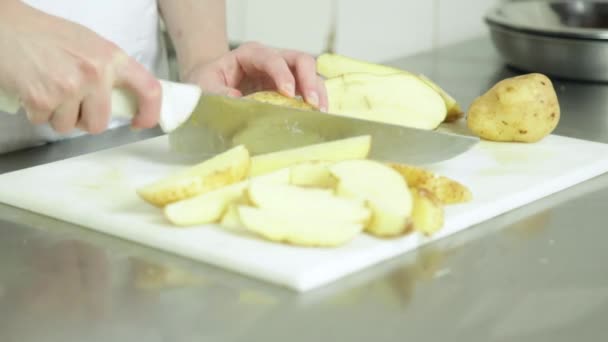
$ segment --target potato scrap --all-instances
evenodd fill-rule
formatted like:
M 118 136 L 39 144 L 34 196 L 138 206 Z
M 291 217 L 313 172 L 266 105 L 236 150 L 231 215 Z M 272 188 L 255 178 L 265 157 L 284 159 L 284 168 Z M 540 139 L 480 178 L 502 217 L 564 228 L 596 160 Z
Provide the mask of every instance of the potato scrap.
M 429 191 L 443 204 L 456 204 L 468 202 L 472 200 L 472 193 L 467 187 L 460 183 L 447 177 L 437 175 L 432 172 L 419 167 L 394 163 L 388 163 L 391 167 L 402 175 L 406 180 L 408 185 L 411 187 L 423 188 Z

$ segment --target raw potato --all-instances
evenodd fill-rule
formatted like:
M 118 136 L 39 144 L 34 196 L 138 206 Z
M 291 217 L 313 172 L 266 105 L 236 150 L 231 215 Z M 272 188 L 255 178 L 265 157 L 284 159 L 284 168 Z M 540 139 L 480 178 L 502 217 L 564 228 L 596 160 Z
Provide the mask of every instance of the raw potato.
M 257 208 L 245 206 L 240 206 L 238 209 L 240 220 L 247 229 L 271 241 L 287 243 L 300 246 L 309 247 L 335 247 L 340 246 L 349 242 L 361 233 L 363 229 L 363 224 L 357 222 L 337 220 L 330 218 L 323 218 L 312 214 L 298 215 L 288 212 Z
M 328 188 L 334 189 L 338 181 L 331 173 L 329 169 L 329 163 L 325 162 L 307 162 L 295 165 L 290 168 L 290 184 L 305 187 Z
M 196 196 L 242 180 L 248 175 L 250 164 L 250 158 L 248 150 L 243 146 L 237 146 L 227 151 L 219 154 L 197 165 L 175 173 L 167 177 L 153 183 L 140 188 L 136 190 L 140 197 L 150 203 L 157 206 L 162 207 L 168 204 Z
M 260 91 L 248 95 L 243 98 L 249 99 L 267 103 L 289 107 L 298 108 L 308 110 L 317 110 L 315 107 L 304 101 L 300 97 L 295 98 L 291 98 L 287 96 L 281 94 L 275 91 Z
M 560 119 L 560 108 L 555 90 L 549 78 L 541 74 L 534 73 L 505 79 L 499 82 L 488 91 L 473 102 L 467 115 L 467 123 L 470 130 L 481 138 L 492 141 L 505 142 L 518 142 L 531 143 L 538 142 L 551 133 L 557 126 Z
M 184 200 L 167 205 L 164 210 L 164 214 L 171 223 L 180 226 L 188 226 L 212 223 L 217 222 L 227 210 L 228 206 L 238 201 L 245 196 L 245 191 L 251 182 L 258 182 L 279 183 L 288 184 L 290 174 L 288 169 L 282 169 L 265 175 L 233 184 Z
M 329 100 L 329 107 L 328 112 L 340 115 L 429 130 L 437 128 L 445 119 L 447 112 L 444 102 L 440 95 L 432 88 L 415 76 L 403 73 L 388 75 L 379 75 L 360 73 L 353 73 L 326 80 L 325 83 Z
M 292 149 L 255 156 L 251 159 L 251 166 L 249 172 L 249 176 L 255 176 L 270 172 L 304 162 L 311 161 L 335 161 L 367 158 L 371 148 L 371 136 L 366 135 L 364 136 L 349 138 L 328 142 Z
M 241 221 L 239 216 L 238 207 L 242 204 L 231 204 L 227 208 L 220 221 L 220 226 L 229 229 L 244 229 L 244 225 Z
M 376 64 L 336 54 L 326 53 L 321 55 L 317 59 L 317 70 L 319 74 L 327 78 L 333 78 L 347 74 L 358 73 L 367 73 L 377 75 L 389 75 L 399 73 L 403 73 L 416 76 L 412 73 L 399 69 L 379 64 Z M 416 75 L 423 81 L 437 92 L 442 98 L 445 103 L 447 113 L 445 121 L 450 122 L 460 119 L 464 114 L 456 100 L 444 90 L 426 76 L 422 75 Z
M 421 74 L 417 76 L 437 92 L 443 99 L 445 103 L 447 112 L 444 122 L 454 122 L 464 117 L 464 112 L 457 101 L 450 95 L 448 93 L 427 77 Z
M 195 197 L 167 205 L 164 210 L 165 215 L 170 222 L 179 226 L 189 226 L 201 224 L 206 224 L 215 222 L 221 218 L 228 205 L 243 196 L 249 182 L 243 181 Z
M 444 211 L 441 203 L 433 194 L 433 193 L 423 188 L 413 187 L 411 191 L 413 199 L 413 210 L 412 215 L 413 229 L 425 235 L 430 236 L 438 231 L 443 227 L 444 221 Z
M 372 220 L 365 230 L 369 233 L 381 237 L 393 237 L 405 234 L 411 231 L 412 196 L 406 182 L 402 176 L 393 169 L 379 162 L 368 160 L 353 160 L 335 163 L 330 168 L 331 172 L 338 180 L 336 191 L 338 195 L 350 198 L 356 198 L 365 200 L 372 211 Z
M 248 188 L 247 193 L 249 200 L 254 206 L 272 211 L 304 217 L 308 215 L 316 217 L 321 220 L 327 220 L 345 222 L 352 222 L 368 224 L 371 214 L 364 201 L 360 199 L 343 198 L 334 195 L 333 191 L 324 189 L 304 188 L 296 186 L 283 184 L 276 184 L 260 182 L 254 182 Z
M 455 204 L 467 202 L 472 199 L 472 193 L 467 187 L 456 181 L 446 177 L 437 175 L 429 171 L 419 167 L 394 163 L 387 164 L 401 174 L 404 178 L 410 187 L 414 187 L 423 188 L 429 191 L 443 204 Z

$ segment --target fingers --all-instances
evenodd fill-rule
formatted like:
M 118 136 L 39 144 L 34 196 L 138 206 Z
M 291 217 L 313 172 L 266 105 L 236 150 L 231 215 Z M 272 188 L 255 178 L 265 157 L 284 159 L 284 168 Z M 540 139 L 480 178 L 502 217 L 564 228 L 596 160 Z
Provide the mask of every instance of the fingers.
M 325 85 L 323 78 L 319 77 L 317 77 L 317 89 L 319 96 L 319 109 L 322 111 L 327 112 L 329 107 L 329 103 L 327 91 Z
M 138 128 L 151 128 L 158 124 L 161 106 L 161 89 L 160 82 L 140 64 L 130 57 L 124 67 L 117 72 L 117 77 L 114 85 L 125 88 L 133 93 L 136 97 L 138 105 L 138 112 L 132 122 L 132 126 Z
M 79 117 L 80 109 L 80 99 L 76 98 L 67 101 L 60 105 L 57 109 L 53 114 L 50 120 L 51 127 L 56 131 L 60 133 L 64 134 L 68 133 L 74 129 L 77 123 Z
M 22 100 L 22 103 L 29 121 L 34 124 L 40 124 L 47 123 L 50 119 L 54 110 L 55 110 L 55 105 L 50 98 L 50 96 L 46 96 L 39 94 L 38 95 L 36 91 L 31 90 L 25 91 L 25 95 L 26 94 Z
M 84 98 L 81 107 L 81 114 L 80 119 L 78 122 L 78 127 L 87 132 L 93 134 L 97 134 L 102 132 L 107 128 L 109 121 L 111 104 L 110 103 L 110 89 L 107 87 L 102 85 L 98 85 Z
M 288 64 L 295 73 L 298 89 L 304 100 L 315 107 L 320 108 L 321 97 L 326 97 L 325 91 L 319 91 L 319 79 L 316 72 L 316 61 L 312 56 L 295 51 L 284 51 L 283 55 Z
M 295 96 L 296 83 L 295 79 L 287 62 L 277 50 L 268 48 L 256 43 L 250 43 L 243 46 L 238 52 L 236 57 L 239 64 L 245 71 L 249 75 L 262 77 L 266 75 L 272 79 L 278 91 L 284 95 L 291 97 Z

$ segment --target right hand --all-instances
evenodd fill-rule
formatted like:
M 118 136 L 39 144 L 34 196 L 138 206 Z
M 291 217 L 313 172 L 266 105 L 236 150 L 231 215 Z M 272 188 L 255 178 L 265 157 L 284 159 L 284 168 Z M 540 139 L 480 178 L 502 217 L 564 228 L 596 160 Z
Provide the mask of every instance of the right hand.
M 58 133 L 70 133 L 75 127 L 96 135 L 107 128 L 110 117 L 112 88 L 117 87 L 125 88 L 134 94 L 138 102 L 138 112 L 131 122 L 134 128 L 151 128 L 157 124 L 161 105 L 161 84 L 141 65 L 114 44 L 104 39 L 91 30 L 78 24 L 44 13 L 28 6 L 20 1 L 4 1 L 0 6 L 0 50 L 2 54 L 0 61 L 0 89 L 9 94 L 19 97 L 30 121 L 35 124 L 49 123 Z

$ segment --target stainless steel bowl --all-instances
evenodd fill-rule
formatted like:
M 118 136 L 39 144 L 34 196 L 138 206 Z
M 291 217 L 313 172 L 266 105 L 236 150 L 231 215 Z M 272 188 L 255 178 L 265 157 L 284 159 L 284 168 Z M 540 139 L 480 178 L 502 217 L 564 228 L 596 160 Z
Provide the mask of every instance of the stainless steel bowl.
M 539 72 L 555 77 L 578 80 L 608 82 L 608 0 L 604 1 L 565 0 L 557 1 L 527 0 L 529 1 L 511 1 L 498 6 L 489 11 L 485 17 L 495 47 L 509 65 L 528 72 Z

